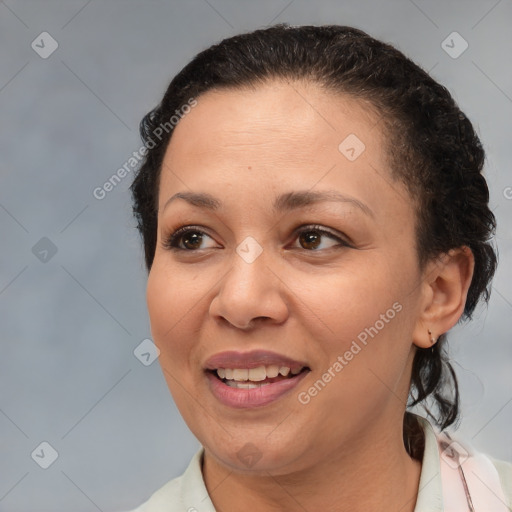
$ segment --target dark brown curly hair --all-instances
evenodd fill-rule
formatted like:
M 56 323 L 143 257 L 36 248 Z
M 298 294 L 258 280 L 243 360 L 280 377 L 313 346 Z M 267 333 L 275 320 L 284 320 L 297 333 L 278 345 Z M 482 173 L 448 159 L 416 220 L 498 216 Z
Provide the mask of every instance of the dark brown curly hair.
M 160 128 L 183 109 L 187 102 L 212 89 L 233 88 L 255 85 L 272 79 L 303 80 L 317 83 L 329 91 L 346 94 L 371 106 L 379 116 L 388 141 L 388 159 L 392 177 L 404 184 L 416 205 L 417 215 L 416 237 L 418 257 L 421 269 L 430 260 L 455 248 L 468 246 L 474 255 L 475 267 L 462 319 L 470 319 L 479 300 L 488 301 L 491 281 L 497 264 L 497 256 L 492 244 L 496 220 L 488 205 L 489 191 L 483 175 L 484 149 L 471 123 L 459 108 L 447 89 L 435 81 L 429 74 L 392 46 L 373 38 L 361 30 L 346 26 L 292 26 L 281 24 L 228 38 L 200 53 L 174 77 L 159 105 L 145 116 L 140 125 L 142 139 L 148 150 L 131 187 L 138 227 L 143 238 L 147 270 L 151 268 L 156 248 L 158 187 L 163 157 L 173 131 Z M 432 349 L 417 349 L 413 364 L 409 406 L 421 405 L 441 429 L 453 424 L 459 417 L 459 394 L 457 380 L 445 349 L 446 333 Z M 404 438 L 407 447 L 417 428 L 407 413 L 404 418 Z

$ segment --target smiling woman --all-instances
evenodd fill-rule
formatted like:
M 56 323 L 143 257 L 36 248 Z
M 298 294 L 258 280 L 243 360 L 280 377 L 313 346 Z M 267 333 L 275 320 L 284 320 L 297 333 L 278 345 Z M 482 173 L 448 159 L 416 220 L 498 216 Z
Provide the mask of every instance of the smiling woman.
M 202 446 L 183 475 L 158 490 L 138 511 L 308 510 L 421 512 L 478 510 L 507 511 L 511 505 L 512 465 L 475 453 L 464 441 L 453 442 L 444 429 L 455 423 L 459 414 L 457 381 L 446 355 L 447 332 L 462 319 L 469 319 L 479 299 L 487 300 L 497 260 L 490 241 L 496 226 L 482 172 L 484 152 L 471 124 L 445 89 L 396 49 L 356 29 L 342 26 L 294 27 L 279 25 L 224 40 L 196 56 L 172 81 L 159 106 L 144 118 L 140 130 L 146 142 L 157 127 L 192 96 L 197 104 L 157 145 L 149 149 L 132 185 L 135 212 L 143 238 L 148 271 L 147 298 L 152 334 L 166 381 L 183 418 Z M 410 407 L 423 404 L 426 418 L 412 413 Z

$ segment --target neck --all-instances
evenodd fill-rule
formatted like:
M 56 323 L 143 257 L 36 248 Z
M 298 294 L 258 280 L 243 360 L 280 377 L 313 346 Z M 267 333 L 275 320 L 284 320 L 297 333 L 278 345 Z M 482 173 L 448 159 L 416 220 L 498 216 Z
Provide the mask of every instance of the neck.
M 284 475 L 273 476 L 268 473 L 255 476 L 235 472 L 219 464 L 205 451 L 203 474 L 208 491 L 216 509 L 228 512 L 232 510 L 250 510 L 254 512 L 301 510 L 322 510 L 336 512 L 383 512 L 387 511 L 414 512 L 422 464 L 408 455 L 403 444 L 402 432 L 392 437 L 374 429 L 350 444 L 350 450 L 339 449 L 330 456 L 307 468 Z

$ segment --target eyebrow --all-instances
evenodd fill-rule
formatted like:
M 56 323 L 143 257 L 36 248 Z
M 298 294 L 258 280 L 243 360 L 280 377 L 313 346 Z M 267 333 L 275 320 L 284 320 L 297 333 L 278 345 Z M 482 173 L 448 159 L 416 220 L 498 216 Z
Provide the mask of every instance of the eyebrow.
M 274 213 L 279 213 L 313 205 L 322 202 L 339 202 L 351 204 L 355 206 L 368 216 L 374 217 L 373 211 L 364 203 L 353 197 L 342 194 L 336 190 L 314 191 L 304 190 L 306 191 L 293 191 L 279 195 L 274 201 L 272 207 Z M 163 207 L 163 211 L 174 201 L 178 199 L 182 199 L 193 206 L 213 211 L 219 209 L 222 205 L 221 201 L 208 193 L 190 192 L 186 191 L 176 193 L 168 199 Z

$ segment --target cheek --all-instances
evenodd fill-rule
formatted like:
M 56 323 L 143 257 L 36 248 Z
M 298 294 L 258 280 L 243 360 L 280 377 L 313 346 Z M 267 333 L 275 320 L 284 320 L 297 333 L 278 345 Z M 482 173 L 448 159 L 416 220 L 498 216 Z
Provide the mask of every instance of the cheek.
M 186 330 L 190 331 L 194 317 L 194 310 L 200 307 L 201 289 L 194 285 L 193 278 L 184 276 L 162 263 L 159 259 L 156 257 L 148 278 L 146 293 L 146 297 L 153 341 L 161 351 L 160 360 L 161 364 L 171 368 L 178 367 L 186 357 L 189 345 L 187 339 Z
M 403 390 L 403 374 L 411 344 L 404 343 L 405 325 L 401 316 L 404 312 L 403 304 L 384 288 L 378 289 L 372 281 L 368 286 L 360 279 L 356 279 L 358 286 L 354 292 L 345 278 L 332 282 L 332 288 L 309 298 L 308 306 L 319 315 L 320 322 L 311 321 L 308 335 L 314 347 L 314 354 L 323 354 L 318 360 L 314 377 L 298 390 L 297 399 L 304 407 L 303 412 L 320 425 L 320 430 L 327 440 L 332 430 L 352 429 L 357 432 L 358 425 L 372 423 L 390 404 L 394 407 L 406 399 Z M 337 285 L 347 285 L 346 291 L 336 292 L 333 288 Z
M 177 288 L 168 282 L 166 277 L 160 269 L 158 264 L 155 260 L 147 281 L 146 298 L 152 333 L 155 343 L 160 344 L 163 336 L 166 331 L 172 328 L 173 318 L 178 313 L 175 308 L 178 304 L 174 292 Z
M 343 270 L 334 270 L 328 275 L 305 275 L 294 291 L 304 312 L 302 318 L 314 351 L 318 364 L 317 373 L 323 374 L 331 369 L 331 374 L 325 376 L 326 381 L 335 381 L 344 388 L 343 394 L 356 400 L 370 391 L 380 379 L 393 389 L 402 375 L 411 346 L 410 338 L 411 322 L 407 318 L 410 314 L 410 301 L 414 299 L 406 285 L 414 280 L 414 269 L 409 261 L 388 259 L 381 257 L 368 256 L 367 261 L 348 262 Z M 332 379 L 332 373 L 343 377 Z M 335 396 L 334 385 L 331 389 Z
M 198 332 L 196 325 L 198 317 L 198 308 L 202 307 L 200 299 L 204 292 L 204 286 L 200 286 L 191 276 L 186 277 L 177 272 L 175 267 L 171 268 L 159 258 L 155 259 L 147 281 L 146 297 L 153 341 L 160 351 L 159 362 L 164 377 L 170 392 L 184 419 L 189 423 L 189 419 L 195 415 L 194 402 L 191 398 L 197 365 L 193 331 Z
M 347 265 L 342 269 L 334 269 L 330 272 L 325 272 L 313 274 L 303 274 L 300 279 L 295 280 L 296 284 L 293 290 L 293 295 L 299 298 L 296 304 L 301 304 L 304 312 L 303 319 L 308 319 L 308 324 L 313 333 L 312 340 L 329 340 L 325 347 L 331 346 L 336 349 L 342 349 L 346 343 L 357 337 L 364 329 L 373 325 L 380 319 L 380 315 L 386 313 L 399 298 L 399 290 L 395 283 L 389 281 L 385 265 L 373 263 L 361 264 L 357 261 L 357 265 Z M 396 311 L 392 310 L 388 316 L 393 316 Z M 294 282 L 289 278 L 286 282 Z

